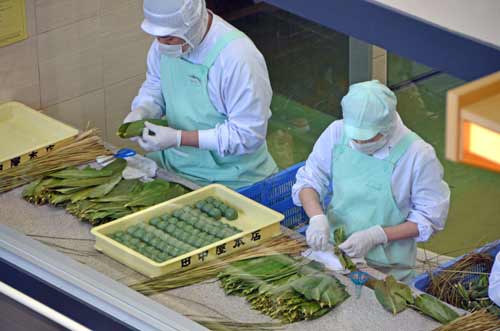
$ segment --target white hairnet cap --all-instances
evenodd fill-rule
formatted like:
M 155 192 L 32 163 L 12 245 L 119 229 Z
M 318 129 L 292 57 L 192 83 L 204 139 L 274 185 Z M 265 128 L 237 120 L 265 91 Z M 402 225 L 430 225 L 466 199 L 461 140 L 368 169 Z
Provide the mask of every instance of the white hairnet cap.
M 396 118 L 396 111 L 397 99 L 394 93 L 386 86 L 382 84 L 377 80 L 373 80 L 351 85 L 347 95 L 343 97 L 341 104 L 343 112 L 344 132 L 348 138 L 358 140 L 368 140 L 380 133 L 386 132 L 392 125 Z
M 202 40 L 207 28 L 208 20 L 208 12 L 206 8 L 205 0 L 144 0 L 143 11 L 144 9 L 144 19 L 140 27 L 148 34 L 159 37 L 168 36 L 175 36 L 183 39 L 193 47 L 196 47 Z

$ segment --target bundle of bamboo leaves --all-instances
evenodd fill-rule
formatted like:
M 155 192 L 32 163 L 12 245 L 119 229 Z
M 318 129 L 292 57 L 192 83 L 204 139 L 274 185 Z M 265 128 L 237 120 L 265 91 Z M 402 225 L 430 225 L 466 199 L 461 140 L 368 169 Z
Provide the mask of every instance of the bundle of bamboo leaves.
M 138 180 L 122 180 L 122 172 L 126 166 L 126 161 L 122 159 L 117 159 L 105 167 L 99 170 L 88 167 L 81 169 L 71 167 L 51 173 L 32 182 L 23 190 L 23 198 L 34 204 L 48 204 L 65 207 L 67 211 L 77 217 L 94 225 L 98 225 L 122 217 L 139 210 L 173 198 L 188 192 L 185 188 L 177 184 L 172 184 L 158 179 L 148 183 L 143 183 Z
M 488 287 L 489 283 L 488 279 L 494 260 L 490 254 L 482 253 L 472 253 L 465 256 L 446 269 L 441 271 L 436 275 L 430 275 L 430 282 L 426 292 L 454 306 L 470 311 L 480 310 L 493 304 L 488 295 Z
M 38 157 L 12 168 L 0 172 L 0 193 L 6 192 L 15 188 L 29 183 L 49 174 L 63 169 L 69 167 L 84 164 L 94 160 L 99 156 L 111 153 L 104 147 L 96 129 L 92 129 L 79 134 L 71 143 L 55 149 L 42 156 Z
M 330 311 L 349 297 L 344 285 L 334 277 L 324 273 L 322 265 L 315 262 L 307 262 L 303 259 L 295 258 L 284 255 L 276 255 L 272 256 L 257 258 L 233 263 L 222 272 L 218 277 L 226 294 L 232 294 L 244 296 L 253 308 L 273 318 L 278 319 L 283 323 L 292 323 L 298 321 L 319 318 Z
M 465 315 L 455 320 L 450 323 L 437 328 L 433 331 L 496 331 L 500 330 L 500 317 L 483 308 L 474 312 L 470 314 Z
M 224 271 L 230 263 L 246 260 L 258 257 L 286 254 L 297 256 L 304 251 L 307 245 L 303 239 L 293 239 L 286 235 L 282 235 L 263 242 L 258 246 L 252 247 L 234 254 L 226 256 L 216 260 L 208 262 L 188 270 L 173 271 L 159 277 L 154 278 L 141 282 L 129 285 L 133 289 L 145 295 L 152 295 L 173 289 L 191 285 L 214 278 L 220 273 Z

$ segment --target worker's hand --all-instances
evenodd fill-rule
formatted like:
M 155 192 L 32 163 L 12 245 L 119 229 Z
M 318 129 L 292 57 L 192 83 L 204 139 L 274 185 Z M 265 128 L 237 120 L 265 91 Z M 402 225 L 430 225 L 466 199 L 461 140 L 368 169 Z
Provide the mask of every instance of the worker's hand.
M 322 214 L 321 215 L 317 215 L 311 218 L 309 222 L 309 225 L 306 231 L 306 238 L 308 245 L 314 250 L 327 251 L 328 243 L 330 235 L 330 228 L 328 220 L 326 215 Z
M 123 123 L 127 123 L 147 119 L 161 118 L 162 114 L 152 108 L 143 107 L 139 107 L 130 112 L 125 118 L 123 122 Z M 129 139 L 134 142 L 138 142 L 139 141 L 139 137 L 133 137 Z
M 169 127 L 155 125 L 151 123 L 145 121 L 145 127 L 143 131 L 142 137 L 138 141 L 139 145 L 145 150 L 150 152 L 154 152 L 163 150 L 174 147 L 180 147 L 181 143 L 181 137 L 182 131 L 173 129 Z
M 355 257 L 364 258 L 368 253 L 373 248 L 378 245 L 387 243 L 388 240 L 384 230 L 381 226 L 377 225 L 362 231 L 355 232 L 345 241 L 338 247 L 343 250 L 347 255 L 351 257 Z

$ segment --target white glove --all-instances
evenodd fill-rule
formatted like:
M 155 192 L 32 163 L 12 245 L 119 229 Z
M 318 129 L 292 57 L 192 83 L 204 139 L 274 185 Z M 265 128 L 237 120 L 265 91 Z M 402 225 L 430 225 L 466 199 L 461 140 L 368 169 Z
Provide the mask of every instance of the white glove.
M 153 110 L 153 108 L 145 107 L 139 107 L 130 112 L 125 118 L 123 122 L 123 123 L 127 123 L 131 122 L 138 121 L 145 119 L 153 119 L 160 118 L 162 117 L 162 113 L 156 110 Z M 138 142 L 139 138 L 137 137 L 133 137 L 129 139 L 134 142 Z
M 353 257 L 365 257 L 371 249 L 378 245 L 387 243 L 388 240 L 384 230 L 381 226 L 377 225 L 372 227 L 365 230 L 355 232 L 345 241 L 338 247 L 343 250 L 348 256 Z
M 145 127 L 143 131 L 142 137 L 138 141 L 139 145 L 145 150 L 150 152 L 154 152 L 163 150 L 174 147 L 180 147 L 181 143 L 181 137 L 182 131 L 173 129 L 169 127 L 155 125 L 145 121 Z
M 309 225 L 306 231 L 306 239 L 308 244 L 313 250 L 317 250 L 326 251 L 328 248 L 328 243 L 330 236 L 330 228 L 327 216 L 323 214 L 317 215 L 311 218 L 309 222 Z

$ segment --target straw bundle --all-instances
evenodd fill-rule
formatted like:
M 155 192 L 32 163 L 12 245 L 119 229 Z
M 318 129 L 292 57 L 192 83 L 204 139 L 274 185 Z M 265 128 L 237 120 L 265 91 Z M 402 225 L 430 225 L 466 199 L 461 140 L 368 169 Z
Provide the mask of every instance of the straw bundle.
M 437 328 L 433 331 L 496 331 L 500 330 L 500 321 L 499 317 L 491 313 L 486 309 L 482 309 L 458 318 L 452 322 L 443 326 Z
M 54 150 L 44 155 L 29 161 L 14 168 L 6 169 L 0 173 L 0 193 L 6 192 L 20 186 L 24 185 L 53 172 L 72 166 L 80 165 L 94 160 L 97 156 L 110 154 L 110 152 L 104 147 L 96 129 L 92 129 L 81 133 L 70 143 Z

